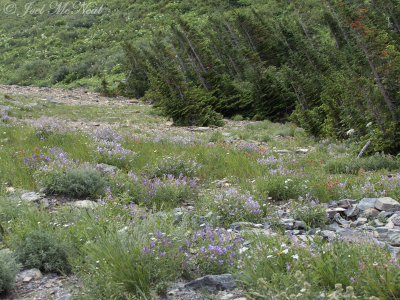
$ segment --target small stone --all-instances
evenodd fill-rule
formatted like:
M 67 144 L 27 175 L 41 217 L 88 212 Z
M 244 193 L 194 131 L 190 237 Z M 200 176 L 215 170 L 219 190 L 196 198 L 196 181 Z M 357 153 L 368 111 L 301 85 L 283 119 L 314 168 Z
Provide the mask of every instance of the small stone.
M 375 225 L 380 227 L 384 226 L 384 223 L 383 223 L 377 219 L 374 220 Z
M 334 219 L 338 224 L 343 225 L 349 225 L 350 223 L 350 222 L 342 218 L 338 212 L 334 217 Z
M 111 165 L 103 163 L 102 164 L 98 164 L 97 167 L 99 169 L 105 173 L 115 173 L 118 169 L 118 167 Z
M 227 294 L 219 298 L 221 300 L 230 300 L 234 299 L 234 295 L 232 294 Z
M 328 230 L 336 232 L 339 228 L 340 230 L 340 225 L 337 223 L 335 222 L 331 224 L 327 227 Z
M 360 226 L 366 224 L 368 221 L 368 219 L 364 217 L 360 217 L 354 222 L 355 226 Z
M 48 208 L 50 206 L 49 201 L 48 199 L 44 198 L 43 199 L 42 198 L 40 202 L 44 208 Z
M 346 211 L 346 209 L 339 207 L 335 207 L 337 208 L 330 208 L 326 210 L 327 215 L 329 219 L 330 219 L 334 218 L 337 213 L 344 212 Z
M 171 121 L 169 121 L 164 124 L 169 127 L 173 126 L 173 122 Z
M 34 192 L 26 192 L 21 195 L 21 200 L 29 202 L 39 201 L 37 200 L 41 199 L 41 197 L 38 193 Z
M 24 277 L 22 281 L 25 283 L 28 283 L 34 278 L 30 277 Z
M 375 204 L 375 208 L 382 211 L 400 211 L 400 203 L 397 201 L 389 197 L 384 197 L 378 199 Z
M 81 200 L 79 201 L 75 201 L 72 205 L 78 208 L 82 208 L 93 209 L 97 207 L 98 205 L 98 203 L 93 201 L 87 200 Z
M 247 298 L 245 297 L 237 297 L 239 298 L 234 298 L 234 300 L 247 300 Z
M 375 231 L 379 233 L 381 236 L 381 234 L 385 234 L 388 233 L 389 229 L 390 228 L 382 227 L 378 227 L 374 229 L 376 230 Z
M 379 212 L 377 209 L 373 208 L 367 208 L 364 210 L 363 211 L 360 216 L 366 218 L 374 218 L 378 216 Z
M 230 274 L 223 274 L 221 275 L 208 275 L 194 280 L 186 284 L 185 287 L 193 290 L 204 289 L 208 290 L 209 292 L 213 292 L 216 290 L 225 290 L 234 289 L 236 286 L 235 281 L 232 275 Z
M 328 230 L 324 230 L 320 232 L 320 234 L 324 239 L 331 240 L 335 238 L 336 236 L 337 235 L 333 232 Z
M 6 193 L 9 194 L 11 194 L 15 192 L 15 188 L 13 187 L 7 187 L 6 189 Z
M 278 154 L 288 154 L 291 152 L 288 150 L 284 149 L 282 150 L 275 150 L 274 152 Z
M 70 300 L 71 299 L 71 295 L 69 294 L 65 295 L 64 295 L 57 299 L 58 300 Z
M 375 206 L 375 204 L 378 199 L 376 198 L 363 198 L 357 205 L 358 208 L 362 211 L 366 209 L 367 208 L 374 208 Z
M 350 199 L 343 199 L 337 202 L 338 207 L 339 206 L 345 208 L 349 208 L 351 205 Z
M 353 217 L 357 216 L 359 214 L 360 210 L 357 206 L 352 206 L 350 207 L 346 210 L 344 212 L 345 215 L 350 218 Z
M 387 218 L 391 217 L 394 213 L 395 212 L 391 212 L 381 211 L 377 217 L 380 218 Z
M 306 229 L 307 227 L 307 225 L 302 221 L 295 221 L 294 224 L 294 228 L 297 229 Z
M 230 225 L 229 228 L 240 231 L 241 230 L 247 228 L 261 228 L 265 227 L 261 224 L 256 224 L 249 222 L 235 222 Z
M 300 148 L 296 150 L 295 153 L 298 154 L 306 154 L 310 151 L 309 150 L 304 148 Z

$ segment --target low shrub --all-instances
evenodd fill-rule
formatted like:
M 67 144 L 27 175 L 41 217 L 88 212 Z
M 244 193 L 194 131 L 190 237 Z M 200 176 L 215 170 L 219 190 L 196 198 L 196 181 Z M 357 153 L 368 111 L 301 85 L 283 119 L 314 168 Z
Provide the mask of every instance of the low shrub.
M 194 177 L 199 168 L 199 167 L 196 161 L 190 159 L 188 160 L 178 156 L 179 157 L 166 157 L 162 158 L 160 162 L 150 166 L 146 169 L 148 174 L 150 178 L 157 178 L 155 177 L 161 178 L 167 175 L 172 175 L 176 177 L 181 177 L 179 176 L 188 177 Z
M 257 223 L 261 221 L 264 215 L 262 208 L 257 200 L 249 192 L 245 193 L 241 193 L 234 188 L 233 188 L 218 194 L 213 195 L 210 200 L 209 208 L 215 212 L 218 218 L 219 224 L 227 226 L 234 222 L 242 221 L 246 221 L 250 222 Z
M 256 191 L 260 198 L 271 197 L 273 201 L 278 201 L 292 199 L 296 199 L 307 192 L 308 188 L 304 182 L 304 178 L 283 174 L 276 173 L 274 174 L 268 174 L 263 177 L 257 179 L 255 183 L 255 187 Z
M 89 167 L 79 167 L 75 168 L 69 169 L 64 172 L 56 170 L 52 171 L 53 172 L 43 174 L 41 180 L 42 185 L 45 187 L 46 193 L 69 196 L 75 198 L 96 197 L 104 188 L 106 184 L 106 181 L 100 171 Z
M 142 220 L 128 229 L 123 234 L 115 232 L 101 233 L 94 243 L 87 244 L 84 250 L 89 260 L 82 266 L 84 273 L 84 280 L 88 289 L 87 293 L 94 299 L 149 299 L 153 288 L 157 288 L 158 292 L 164 293 L 165 289 L 159 284 L 176 280 L 182 274 L 184 257 L 180 251 L 184 244 L 179 228 L 169 230 L 162 219 L 153 219 L 146 221 Z M 158 227 L 159 230 L 152 231 L 152 227 Z
M 300 196 L 298 203 L 292 204 L 292 212 L 295 219 L 303 221 L 306 225 L 313 228 L 318 227 L 322 228 L 327 221 L 327 217 L 325 208 L 323 206 L 319 205 L 314 201 L 313 201 L 311 197 L 308 193 L 305 199 Z
M 14 286 L 14 283 L 15 277 L 19 271 L 21 266 L 17 262 L 13 254 L 10 252 L 6 250 L 0 250 L 0 294 L 9 292 Z
M 67 245 L 49 232 L 39 230 L 29 232 L 22 240 L 12 245 L 13 248 L 18 258 L 26 268 L 37 268 L 45 272 L 54 272 L 62 274 L 67 274 L 71 272 L 71 267 L 68 258 L 68 252 Z
M 197 181 L 194 179 L 189 179 L 185 177 L 179 177 L 177 178 L 172 175 L 165 176 L 162 178 L 144 179 L 140 180 L 131 174 L 130 180 L 124 181 L 124 183 L 112 186 L 113 193 L 121 196 L 122 200 L 129 203 L 134 203 L 138 205 L 142 205 L 159 210 L 162 209 L 168 209 L 178 207 L 182 201 L 194 200 L 197 195 Z

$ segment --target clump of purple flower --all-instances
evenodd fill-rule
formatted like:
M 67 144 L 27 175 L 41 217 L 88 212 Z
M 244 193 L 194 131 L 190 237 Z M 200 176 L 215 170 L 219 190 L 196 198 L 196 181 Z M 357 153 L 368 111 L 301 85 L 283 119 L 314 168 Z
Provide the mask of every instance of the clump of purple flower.
M 200 273 L 205 274 L 220 274 L 228 272 L 232 268 L 236 267 L 240 260 L 238 257 L 242 242 L 242 238 L 234 233 L 221 228 L 216 228 L 208 227 L 195 232 L 186 240 L 187 246 L 185 253 L 187 259 L 185 265 L 191 270 L 195 270 Z
M 111 142 L 119 142 L 121 141 L 121 137 L 119 133 L 115 131 L 111 128 L 105 127 L 107 128 L 101 128 L 94 131 L 94 135 L 93 138 L 98 141 L 101 140 L 103 140 Z
M 228 226 L 231 222 L 240 221 L 259 222 L 263 218 L 264 214 L 259 203 L 258 202 L 250 192 L 241 193 L 235 188 L 231 188 L 219 194 L 214 195 L 212 201 L 211 205 L 213 206 L 210 208 L 216 212 L 221 223 Z
M 42 117 L 37 120 L 34 124 L 35 130 L 35 134 L 42 139 L 44 139 L 53 134 L 64 132 L 65 130 L 60 123 L 59 120 L 53 117 L 42 116 Z
M 122 160 L 127 159 L 130 155 L 130 157 L 134 157 L 138 154 L 133 151 L 125 148 L 119 143 L 114 141 L 104 140 L 100 140 L 97 147 L 96 152 L 103 155 L 115 157 L 119 160 Z

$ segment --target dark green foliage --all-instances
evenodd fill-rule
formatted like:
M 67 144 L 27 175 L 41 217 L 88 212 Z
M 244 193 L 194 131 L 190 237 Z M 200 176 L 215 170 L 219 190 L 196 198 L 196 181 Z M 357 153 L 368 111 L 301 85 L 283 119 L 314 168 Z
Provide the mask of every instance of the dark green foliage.
M 68 260 L 68 250 L 66 244 L 54 237 L 51 233 L 44 231 L 32 231 L 26 235 L 24 239 L 20 241 L 17 245 L 12 245 L 17 256 L 26 268 L 37 268 L 45 272 L 56 272 L 62 274 L 67 274 L 71 272 L 71 267 Z
M 64 174 L 60 174 L 60 172 L 53 172 L 43 176 L 42 181 L 47 193 L 54 194 L 63 195 L 76 198 L 96 197 L 104 189 L 106 182 L 101 173 L 95 169 L 81 167 L 83 168 L 76 168 L 68 170 Z
M 0 295 L 9 291 L 14 287 L 14 283 L 15 277 L 18 272 L 20 268 L 20 266 L 16 261 L 14 255 L 6 250 L 0 250 Z

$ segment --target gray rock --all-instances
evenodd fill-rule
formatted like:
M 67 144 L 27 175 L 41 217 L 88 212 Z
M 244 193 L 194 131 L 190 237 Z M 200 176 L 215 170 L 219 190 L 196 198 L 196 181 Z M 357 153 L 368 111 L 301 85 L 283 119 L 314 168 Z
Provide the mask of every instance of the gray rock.
M 338 207 L 339 206 L 347 208 L 351 206 L 351 202 L 349 202 L 353 200 L 350 199 L 343 199 L 337 202 Z
M 98 168 L 104 172 L 105 173 L 115 173 L 118 169 L 118 167 L 112 165 L 101 163 L 103 164 L 98 164 L 97 167 Z
M 302 221 L 295 221 L 294 224 L 294 228 L 297 229 L 306 229 L 307 227 L 307 225 Z
M 212 293 L 218 290 L 225 290 L 234 289 L 236 286 L 235 281 L 232 275 L 230 274 L 224 274 L 220 275 L 208 275 L 194 280 L 186 284 L 185 287 L 186 288 L 194 290 L 202 289 L 206 290 L 211 293 Z
M 391 254 L 395 256 L 399 256 L 400 254 L 400 247 L 395 247 L 388 245 L 387 247 Z
M 394 226 L 400 226 L 400 214 L 397 214 L 392 216 L 389 218 L 389 222 L 390 221 L 392 222 Z
M 284 149 L 282 150 L 275 150 L 274 152 L 278 154 L 288 154 L 291 152 L 288 150 Z
M 362 211 L 366 209 L 367 208 L 374 208 L 375 206 L 375 204 L 378 199 L 376 198 L 363 198 L 357 205 L 358 208 Z
M 377 217 L 380 218 L 387 218 L 391 217 L 394 213 L 394 212 L 381 211 Z
M 302 148 L 298 149 L 294 152 L 297 154 L 306 154 L 310 151 L 309 150 L 304 148 L 305 149 L 300 149 Z
M 37 201 L 41 199 L 41 197 L 38 193 L 34 192 L 26 192 L 21 195 L 21 200 L 29 202 L 32 202 Z
M 336 214 L 341 213 L 346 211 L 346 209 L 345 208 L 337 207 L 335 208 L 330 208 L 326 210 L 327 215 L 329 219 L 330 219 L 334 218 Z
M 379 233 L 381 235 L 388 233 L 389 229 L 390 228 L 384 227 L 378 227 L 374 229 L 376 230 L 375 231 Z
M 93 209 L 97 207 L 98 205 L 98 203 L 93 201 L 87 200 L 79 200 L 81 201 L 77 201 L 73 202 L 73 206 L 78 208 L 82 208 Z
M 346 210 L 345 209 L 344 213 L 347 217 L 351 218 L 349 217 L 354 217 L 358 215 L 360 211 L 360 209 L 356 206 L 351 206 Z
M 400 211 L 400 203 L 397 201 L 389 197 L 384 197 L 378 199 L 375 204 L 375 208 L 382 211 Z
M 256 228 L 260 229 L 264 227 L 264 225 L 262 224 L 256 224 L 249 222 L 235 222 L 230 225 L 229 228 L 237 230 L 241 230 L 247 228 Z
M 71 299 L 71 295 L 69 294 L 65 295 L 64 295 L 58 298 L 57 300 L 70 300 Z
M 340 229 L 340 225 L 337 223 L 335 222 L 331 224 L 327 227 L 328 230 L 336 232 L 336 231 Z
M 374 218 L 378 216 L 379 212 L 377 209 L 373 208 L 366 208 L 360 215 L 361 217 L 368 218 Z
M 395 245 L 399 247 L 400 245 L 400 232 L 398 231 L 393 232 L 393 231 L 390 230 L 388 236 L 389 241 L 392 246 Z
M 333 232 L 329 230 L 324 230 L 319 233 L 324 239 L 331 240 L 335 238 L 336 236 L 335 232 Z
M 32 280 L 33 279 L 41 279 L 43 276 L 39 269 L 28 269 L 30 270 L 25 270 L 19 273 L 16 278 L 17 281 L 22 281 L 29 278 Z M 31 280 L 25 280 L 29 282 Z
M 360 217 L 354 222 L 355 226 L 360 226 L 366 224 L 368 221 L 368 219 L 364 217 Z
M 202 216 L 200 218 L 200 222 L 203 223 L 207 223 L 211 221 L 213 214 L 213 212 L 211 211 L 206 214 L 208 215 Z
M 334 217 L 334 219 L 338 224 L 343 225 L 350 224 L 350 221 L 348 221 L 342 218 L 338 212 Z

